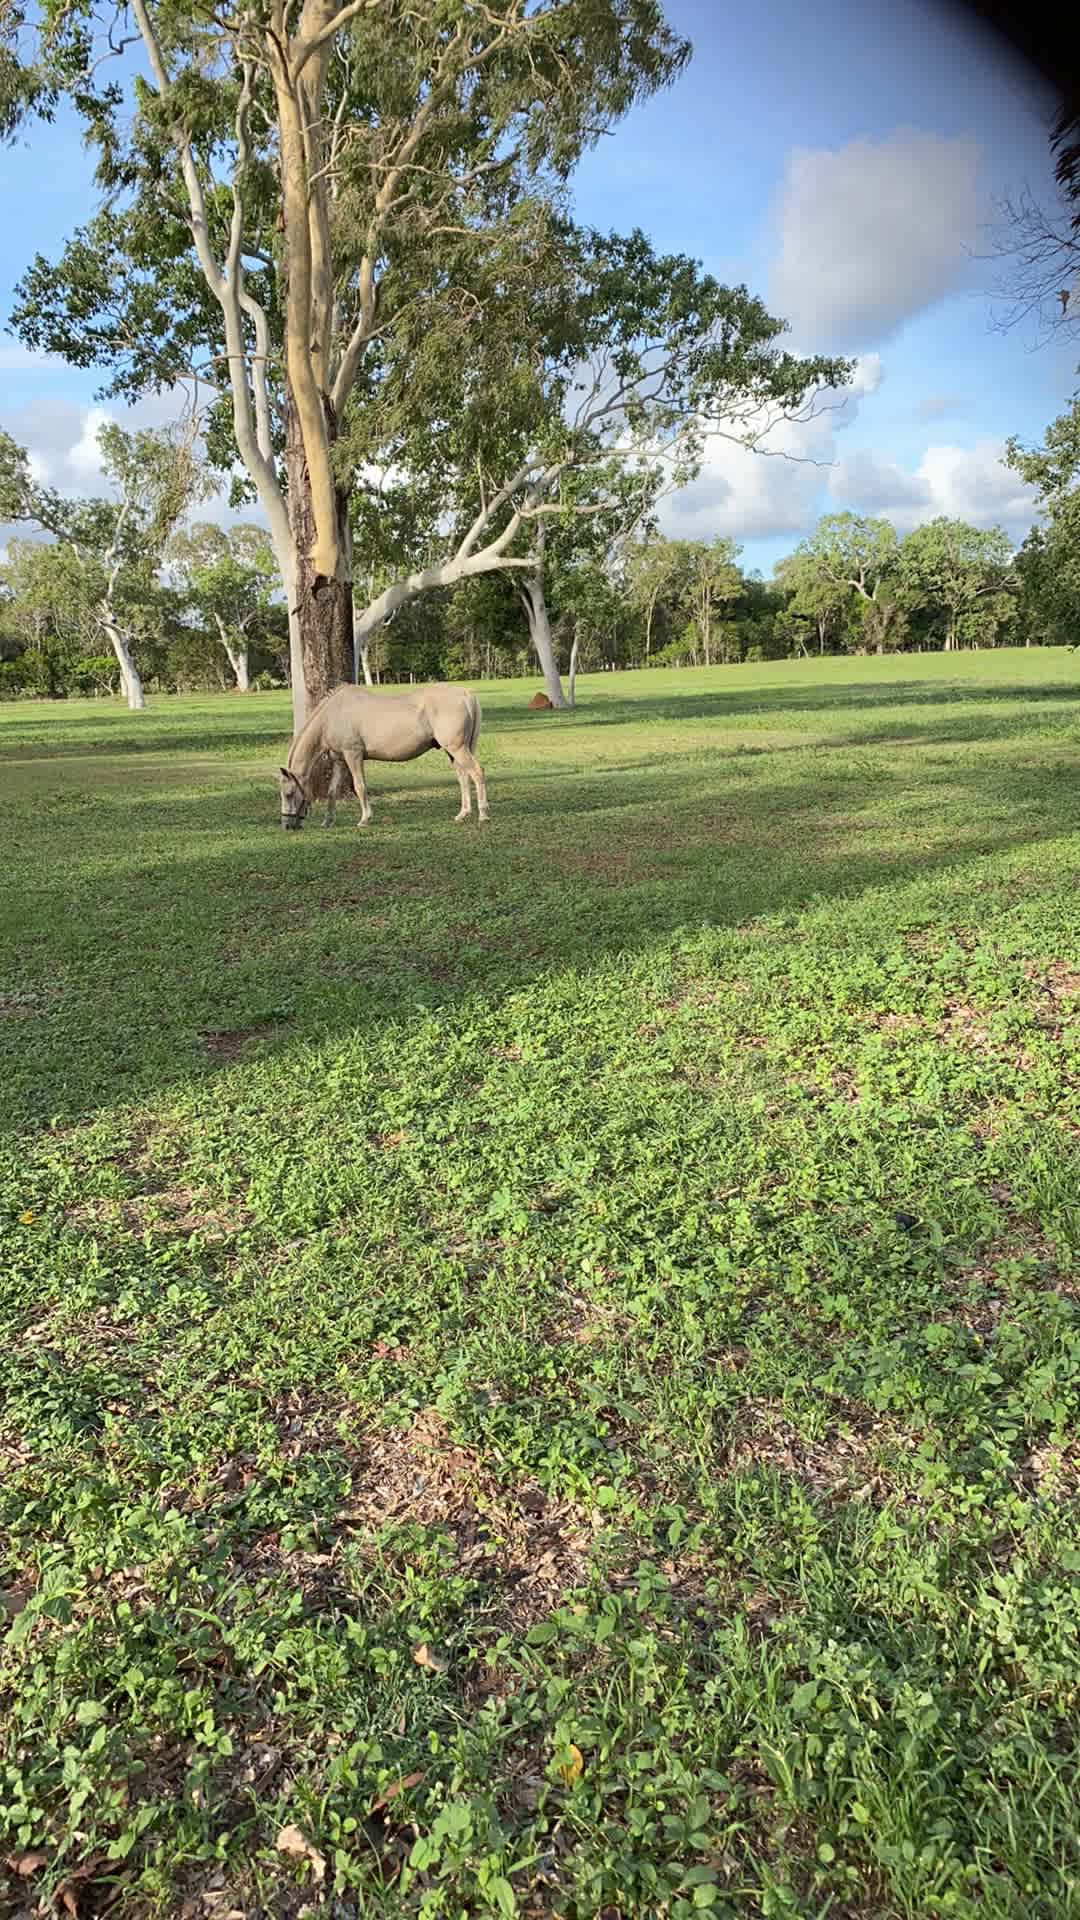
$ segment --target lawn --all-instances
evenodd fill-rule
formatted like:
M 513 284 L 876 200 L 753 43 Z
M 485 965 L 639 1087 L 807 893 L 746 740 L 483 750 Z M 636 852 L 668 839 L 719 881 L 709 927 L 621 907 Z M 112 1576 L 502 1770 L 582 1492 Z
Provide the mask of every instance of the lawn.
M 1060 1920 L 1080 1909 L 1080 667 L 1066 652 L 1016 652 L 593 677 L 572 716 L 528 714 L 529 684 L 482 688 L 492 823 L 455 826 L 458 788 L 442 757 L 373 772 L 374 825 L 280 832 L 275 774 L 289 731 L 282 697 L 157 700 L 142 717 L 100 703 L 0 708 L 5 844 L 0 997 L 0 1911 L 79 1916 L 538 1916 L 614 1920 L 693 1915 Z

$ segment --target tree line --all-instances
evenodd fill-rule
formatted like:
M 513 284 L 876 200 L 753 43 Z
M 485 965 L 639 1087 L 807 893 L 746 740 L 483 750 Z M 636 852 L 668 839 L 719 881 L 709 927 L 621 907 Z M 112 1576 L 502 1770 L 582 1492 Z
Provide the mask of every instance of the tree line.
M 613 546 L 598 519 L 552 520 L 541 541 L 542 574 L 487 573 L 406 598 L 389 619 L 357 638 L 354 670 L 371 684 L 408 680 L 534 676 L 548 664 L 547 687 L 556 704 L 573 704 L 577 673 L 619 668 L 721 665 L 813 655 L 1076 643 L 1080 636 L 1080 435 L 1074 407 L 1035 450 L 1010 449 L 1009 460 L 1040 490 L 1043 517 L 1016 553 L 1006 533 L 939 516 L 901 537 L 887 520 L 832 513 L 776 568 L 771 581 L 743 569 L 733 540 L 670 540 L 649 524 Z M 0 697 L 125 693 L 131 706 L 142 705 L 144 684 L 161 691 L 285 686 L 290 676 L 289 624 L 272 543 L 265 527 L 241 521 L 227 526 L 182 515 L 208 483 L 183 432 L 127 434 L 110 425 L 102 433 L 103 459 L 113 482 L 111 499 L 70 501 L 35 486 L 21 451 L 0 438 L 0 488 L 48 538 L 15 538 L 0 569 Z

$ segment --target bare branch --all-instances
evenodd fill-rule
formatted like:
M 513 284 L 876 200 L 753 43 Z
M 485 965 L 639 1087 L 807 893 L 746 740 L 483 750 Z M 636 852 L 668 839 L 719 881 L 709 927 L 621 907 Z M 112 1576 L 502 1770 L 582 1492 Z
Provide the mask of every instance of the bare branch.
M 190 210 L 193 241 L 204 279 L 220 305 L 224 322 L 226 352 L 233 406 L 233 421 L 238 449 L 266 511 L 276 549 L 282 562 L 291 552 L 287 512 L 271 454 L 268 431 L 257 430 L 252 418 L 251 394 L 248 381 L 248 361 L 241 316 L 241 269 L 239 257 L 239 179 L 234 175 L 234 205 L 230 236 L 229 266 L 235 264 L 235 272 L 223 271 L 216 261 L 210 241 L 204 194 L 191 143 L 178 122 L 173 122 L 172 135 L 178 152 Z M 158 92 L 167 105 L 172 85 L 146 0 L 133 0 L 133 8 Z

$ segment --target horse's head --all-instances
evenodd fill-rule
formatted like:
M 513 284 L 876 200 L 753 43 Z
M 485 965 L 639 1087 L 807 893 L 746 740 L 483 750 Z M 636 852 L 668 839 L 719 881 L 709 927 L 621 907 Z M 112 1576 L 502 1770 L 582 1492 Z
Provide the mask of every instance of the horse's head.
M 297 775 L 284 768 L 280 768 L 281 824 L 283 828 L 297 830 L 301 828 L 309 805 L 308 798 L 304 785 Z

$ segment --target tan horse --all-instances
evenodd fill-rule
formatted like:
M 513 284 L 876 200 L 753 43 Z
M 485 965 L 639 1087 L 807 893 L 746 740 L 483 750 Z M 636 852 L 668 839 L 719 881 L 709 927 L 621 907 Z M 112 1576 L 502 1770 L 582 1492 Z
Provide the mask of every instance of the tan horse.
M 471 783 L 475 786 L 480 820 L 489 818 L 484 774 L 473 752 L 482 719 L 478 702 L 471 690 L 447 684 L 433 684 L 403 695 L 378 695 L 350 683 L 337 688 L 316 709 L 293 741 L 286 766 L 280 769 L 281 823 L 285 829 L 299 829 L 309 808 L 311 771 L 322 754 L 330 754 L 335 764 L 330 782 L 324 826 L 334 823 L 337 797 L 348 790 L 350 776 L 361 804 L 361 824 L 369 823 L 372 813 L 364 772 L 366 760 L 404 762 L 438 747 L 446 752 L 457 774 L 461 794 L 460 821 L 471 814 Z

